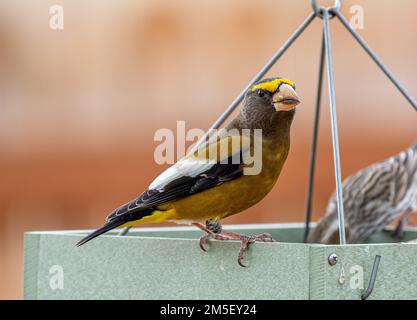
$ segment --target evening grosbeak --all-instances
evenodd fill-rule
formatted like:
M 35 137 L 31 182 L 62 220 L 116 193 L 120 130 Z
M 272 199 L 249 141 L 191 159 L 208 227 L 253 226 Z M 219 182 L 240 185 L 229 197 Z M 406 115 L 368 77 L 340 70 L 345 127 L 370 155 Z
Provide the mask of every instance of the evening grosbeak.
M 251 207 L 267 195 L 275 184 L 289 152 L 290 142 L 290 129 L 295 113 L 295 108 L 300 102 L 293 82 L 284 78 L 274 77 L 257 82 L 246 91 L 240 114 L 225 127 L 215 139 L 211 139 L 190 155 L 185 157 L 159 175 L 140 196 L 117 209 L 108 216 L 106 224 L 81 240 L 77 245 L 81 245 L 94 238 L 114 228 L 134 226 L 140 224 L 170 221 L 178 223 L 195 225 L 206 233 L 200 240 L 200 247 L 205 251 L 205 242 L 210 239 L 242 241 L 237 262 L 242 266 L 243 255 L 250 244 L 256 241 L 273 242 L 272 236 L 268 234 L 253 236 L 247 236 L 223 230 L 219 222 L 222 219 Z M 246 161 L 258 152 L 260 167 L 255 169 L 253 164 Z
M 360 243 L 373 234 L 381 230 L 396 219 L 400 218 L 400 223 L 395 233 L 400 234 L 403 222 L 407 215 L 417 210 L 417 144 L 404 151 L 382 162 L 374 164 L 363 169 L 343 181 L 343 200 L 345 215 L 346 239 L 348 243 Z M 334 193 L 328 205 L 325 216 L 318 221 L 317 225 L 308 238 L 308 242 L 331 244 L 338 243 L 339 236 L 338 229 L 337 206 L 335 194 Z

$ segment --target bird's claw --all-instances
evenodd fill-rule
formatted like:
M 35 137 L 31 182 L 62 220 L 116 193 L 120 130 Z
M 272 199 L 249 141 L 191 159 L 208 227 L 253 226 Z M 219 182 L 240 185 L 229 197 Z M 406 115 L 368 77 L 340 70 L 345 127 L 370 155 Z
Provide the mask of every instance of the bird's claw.
M 201 237 L 199 241 L 199 245 L 202 250 L 206 252 L 207 252 L 207 250 L 205 246 L 208 240 L 214 239 L 217 240 L 230 240 L 230 238 L 226 236 L 220 235 L 222 234 L 211 233 L 207 233 L 207 234 Z
M 244 253 L 248 250 L 250 245 L 255 242 L 257 241 L 262 242 L 273 242 L 275 241 L 269 233 L 265 233 L 260 235 L 252 236 L 246 236 L 242 235 L 240 238 L 241 242 L 241 246 L 239 252 L 237 260 L 239 265 L 242 267 L 247 267 L 242 261 L 244 258 Z
M 237 259 L 238 263 L 241 267 L 247 267 L 242 261 L 244 258 L 244 254 L 248 249 L 250 244 L 251 244 L 256 240 L 253 240 L 253 237 L 242 236 L 241 242 L 241 246 L 239 251 Z
M 206 250 L 205 246 L 208 240 L 213 239 L 213 235 L 210 233 L 207 234 L 201 237 L 199 241 L 199 245 L 202 251 L 207 252 L 207 248 Z

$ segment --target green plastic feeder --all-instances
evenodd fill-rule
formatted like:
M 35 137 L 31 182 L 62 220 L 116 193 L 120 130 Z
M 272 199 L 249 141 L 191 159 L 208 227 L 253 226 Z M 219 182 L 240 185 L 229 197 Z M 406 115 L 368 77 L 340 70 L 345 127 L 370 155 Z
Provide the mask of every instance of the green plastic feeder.
M 368 299 L 417 299 L 417 243 L 392 243 L 390 232 L 384 231 L 373 236 L 366 244 L 348 245 L 301 244 L 304 230 L 304 224 L 228 225 L 224 228 L 250 235 L 269 231 L 279 243 L 255 243 L 245 255 L 246 269 L 237 264 L 236 258 L 240 243 L 233 241 L 210 241 L 207 253 L 199 248 L 198 239 L 203 233 L 192 227 L 149 228 L 134 229 L 128 236 L 120 236 L 115 233 L 102 236 L 82 247 L 74 246 L 88 231 L 65 231 L 29 232 L 25 234 L 24 281 L 24 299 L 360 299 L 367 288 L 376 254 L 382 257 L 377 273 L 374 287 Z M 404 241 L 417 238 L 417 228 L 406 228 Z

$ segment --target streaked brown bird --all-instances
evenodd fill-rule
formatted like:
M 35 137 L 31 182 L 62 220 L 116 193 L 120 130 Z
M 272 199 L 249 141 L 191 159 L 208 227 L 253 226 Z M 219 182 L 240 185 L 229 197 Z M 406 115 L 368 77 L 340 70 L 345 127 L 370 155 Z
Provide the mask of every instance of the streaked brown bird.
M 412 212 L 417 211 L 417 144 L 408 149 L 382 162 L 374 164 L 361 170 L 343 181 L 343 199 L 345 215 L 346 239 L 347 243 L 360 243 L 373 234 L 381 230 L 396 219 L 401 219 L 396 232 L 400 235 L 404 220 Z M 334 192 L 330 200 L 324 217 L 320 219 L 308 238 L 308 242 L 315 243 L 334 244 L 339 242 L 339 235 L 336 197 Z
M 241 248 L 238 255 L 238 262 L 242 267 L 243 254 L 251 243 L 258 241 L 268 242 L 273 241 L 270 235 L 247 236 L 223 230 L 219 222 L 221 219 L 240 212 L 254 205 L 266 196 L 275 184 L 288 155 L 290 144 L 290 130 L 296 107 L 300 102 L 293 82 L 284 78 L 275 77 L 259 81 L 246 92 L 240 114 L 228 124 L 218 139 L 211 140 L 192 154 L 184 158 L 158 176 L 140 196 L 117 209 L 108 216 L 106 224 L 81 240 L 79 246 L 112 229 L 120 227 L 128 227 L 145 223 L 154 223 L 168 221 L 195 225 L 207 234 L 200 239 L 200 247 L 204 250 L 206 241 L 211 239 L 224 240 L 241 240 Z M 245 161 L 253 156 L 258 156 L 259 170 L 254 169 L 256 162 Z M 249 173 L 251 168 L 256 170 Z

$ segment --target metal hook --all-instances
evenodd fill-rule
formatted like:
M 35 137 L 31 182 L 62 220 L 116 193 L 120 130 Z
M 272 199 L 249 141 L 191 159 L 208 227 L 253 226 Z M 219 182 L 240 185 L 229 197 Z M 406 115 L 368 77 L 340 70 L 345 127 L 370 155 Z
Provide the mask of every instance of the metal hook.
M 343 0 L 335 0 L 334 6 L 332 7 L 326 8 L 322 6 L 318 5 L 317 0 L 310 0 L 313 10 L 316 16 L 322 19 L 323 17 L 323 12 L 326 10 L 328 10 L 330 14 L 330 19 L 331 19 L 336 15 L 331 11 L 340 11 L 342 4 Z
M 375 283 L 379 265 L 381 258 L 381 256 L 380 255 L 376 255 L 372 269 L 370 278 L 367 289 L 365 291 L 361 296 L 362 301 L 363 300 L 366 300 L 371 294 L 374 288 Z

